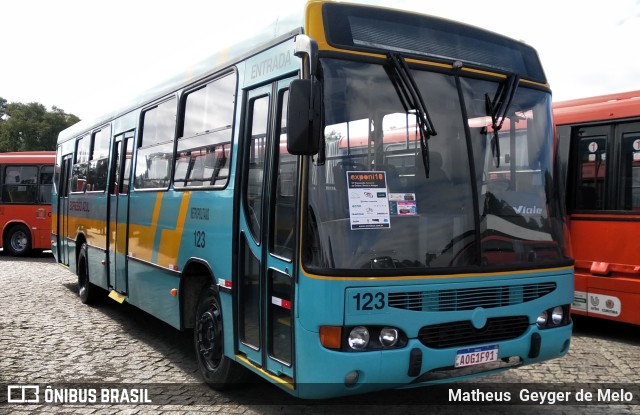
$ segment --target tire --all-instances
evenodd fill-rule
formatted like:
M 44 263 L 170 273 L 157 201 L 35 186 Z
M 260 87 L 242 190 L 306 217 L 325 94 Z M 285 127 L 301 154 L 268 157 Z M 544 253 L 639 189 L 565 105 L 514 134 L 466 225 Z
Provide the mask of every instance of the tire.
M 17 256 L 24 256 L 31 252 L 32 242 L 31 232 L 24 224 L 16 224 L 9 229 L 6 235 L 4 243 L 4 248 L 10 255 Z
M 194 333 L 194 343 L 198 367 L 206 383 L 214 389 L 219 390 L 227 389 L 242 381 L 243 377 L 243 368 L 224 354 L 224 347 L 222 310 L 217 291 L 212 286 L 203 291 L 200 297 L 196 311 Z
M 87 250 L 87 244 L 83 243 L 81 247 L 77 262 L 78 288 L 79 298 L 83 304 L 90 304 L 95 302 L 97 287 L 90 283 L 89 278 L 89 272 Z

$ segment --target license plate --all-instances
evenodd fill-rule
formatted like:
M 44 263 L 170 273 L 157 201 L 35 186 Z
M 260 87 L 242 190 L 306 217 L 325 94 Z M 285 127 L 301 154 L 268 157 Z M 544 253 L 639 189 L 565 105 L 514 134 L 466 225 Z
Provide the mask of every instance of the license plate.
M 458 350 L 455 359 L 455 367 L 462 367 L 482 364 L 499 360 L 498 359 L 498 345 L 491 345 L 487 346 L 477 347 Z

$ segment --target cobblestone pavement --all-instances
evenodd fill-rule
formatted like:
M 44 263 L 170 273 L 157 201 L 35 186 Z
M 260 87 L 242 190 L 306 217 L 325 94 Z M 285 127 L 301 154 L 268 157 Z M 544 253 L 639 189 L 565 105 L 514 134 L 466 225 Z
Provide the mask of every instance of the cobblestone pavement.
M 197 371 L 190 332 L 181 333 L 137 309 L 105 299 L 94 306 L 84 306 L 77 297 L 76 278 L 69 271 L 57 265 L 50 254 L 21 259 L 12 258 L 0 253 L 0 413 L 23 414 L 44 413 L 111 414 L 179 414 L 202 413 L 237 414 L 371 414 L 491 414 L 495 413 L 548 414 L 640 414 L 640 329 L 632 326 L 583 318 L 575 320 L 574 335 L 570 352 L 563 358 L 482 378 L 479 382 L 516 394 L 523 389 L 534 391 L 549 388 L 568 388 L 575 393 L 581 387 L 613 388 L 614 383 L 632 393 L 633 400 L 628 402 L 586 405 L 541 404 L 521 405 L 504 404 L 490 405 L 446 404 L 441 401 L 418 400 L 437 389 L 425 388 L 357 396 L 337 400 L 309 402 L 292 398 L 274 386 L 256 379 L 249 385 L 227 392 L 216 392 L 203 385 Z M 117 405 L 85 404 L 7 404 L 8 385 L 39 385 L 41 397 L 48 386 L 72 389 L 75 383 L 81 388 L 123 387 L 123 383 L 143 385 L 152 389 L 168 385 L 161 403 Z

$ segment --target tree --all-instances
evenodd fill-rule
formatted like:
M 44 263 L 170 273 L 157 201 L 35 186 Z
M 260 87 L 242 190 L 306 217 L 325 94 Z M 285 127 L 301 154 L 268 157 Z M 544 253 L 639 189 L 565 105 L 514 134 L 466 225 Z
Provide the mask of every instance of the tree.
M 4 99 L 0 97 L 0 152 L 15 151 L 55 150 L 58 133 L 79 121 L 78 117 L 72 114 L 67 114 L 61 109 L 54 106 L 51 111 L 47 111 L 46 106 L 35 102 L 27 104 L 19 103 L 9 103 Z
M 4 119 L 4 117 L 6 109 L 7 100 L 1 97 L 0 98 L 0 124 Z

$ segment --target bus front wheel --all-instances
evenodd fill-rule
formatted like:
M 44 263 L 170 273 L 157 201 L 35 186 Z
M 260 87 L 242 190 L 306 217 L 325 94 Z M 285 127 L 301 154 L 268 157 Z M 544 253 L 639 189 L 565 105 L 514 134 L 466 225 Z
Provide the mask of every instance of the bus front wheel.
M 14 256 L 23 256 L 30 252 L 32 244 L 30 231 L 24 224 L 16 224 L 10 228 L 6 236 L 4 243 L 5 248 L 8 252 L 10 254 Z
M 217 291 L 211 287 L 201 293 L 195 317 L 194 341 L 199 369 L 207 384 L 214 389 L 222 390 L 241 380 L 241 367 L 228 357 L 224 355 L 223 326 L 222 310 Z

